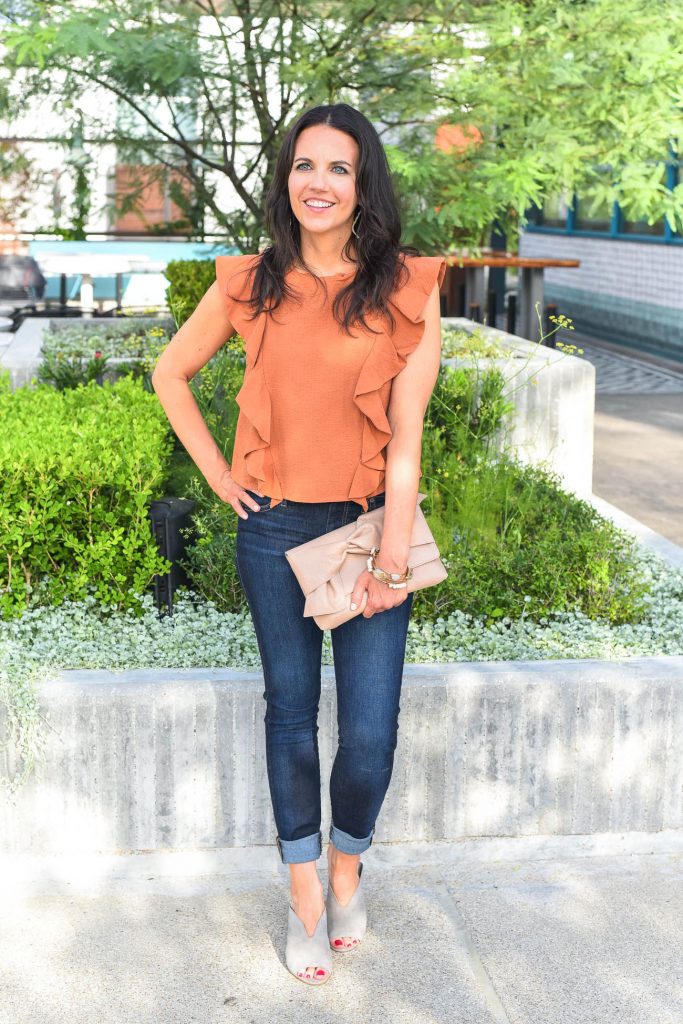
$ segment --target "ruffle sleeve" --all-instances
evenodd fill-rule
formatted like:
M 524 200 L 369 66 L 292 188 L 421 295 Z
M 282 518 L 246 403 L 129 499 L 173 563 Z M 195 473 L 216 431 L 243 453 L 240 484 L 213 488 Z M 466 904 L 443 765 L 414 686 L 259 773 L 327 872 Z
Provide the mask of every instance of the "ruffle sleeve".
M 416 348 L 423 336 L 426 305 L 435 284 L 442 285 L 446 270 L 446 259 L 442 256 L 406 257 L 406 264 L 410 272 L 410 276 L 403 287 L 394 292 L 389 301 L 397 321 L 396 329 L 393 339 L 397 350 L 401 356 L 405 357 Z
M 267 314 L 262 312 L 253 319 L 253 308 L 246 302 L 237 300 L 249 299 L 254 276 L 248 272 L 258 263 L 259 255 L 220 256 L 216 258 L 216 278 L 226 306 L 231 325 L 244 338 L 246 363 L 243 383 L 235 398 L 242 414 L 239 418 L 235 440 L 235 448 L 242 452 L 246 471 L 254 482 L 249 488 L 272 496 L 272 507 L 283 498 L 274 468 L 271 450 L 271 399 L 263 373 L 262 346 Z
M 409 271 L 406 283 L 392 294 L 388 300 L 395 323 L 394 333 L 390 333 L 390 327 L 385 318 L 380 321 L 372 317 L 372 325 L 375 329 L 381 325 L 381 333 L 376 335 L 373 346 L 363 364 L 354 390 L 354 402 L 363 414 L 361 458 L 352 481 L 349 498 L 359 502 L 366 512 L 368 507 L 366 496 L 373 493 L 381 482 L 385 467 L 384 449 L 393 435 L 386 413 L 390 394 L 390 382 L 406 365 L 408 355 L 417 347 L 424 333 L 426 306 L 435 284 L 442 285 L 447 264 L 444 257 L 406 257 L 405 261 Z
M 232 326 L 247 342 L 254 329 L 260 327 L 260 317 L 250 321 L 249 318 L 253 312 L 250 305 L 236 300 L 248 298 L 251 292 L 251 278 L 248 271 L 258 262 L 258 257 L 253 255 L 227 255 L 215 257 L 216 279 Z

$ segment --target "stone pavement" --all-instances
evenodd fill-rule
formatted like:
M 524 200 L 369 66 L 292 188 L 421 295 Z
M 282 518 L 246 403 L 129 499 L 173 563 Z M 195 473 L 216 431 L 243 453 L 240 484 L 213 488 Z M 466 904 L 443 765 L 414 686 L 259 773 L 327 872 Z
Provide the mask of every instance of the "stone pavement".
M 627 354 L 604 342 L 562 329 L 558 334 L 558 339 L 584 349 L 583 357 L 596 366 L 596 394 L 594 436 L 593 492 L 677 544 L 683 544 L 683 366 L 647 355 Z
M 668 360 L 658 360 L 646 353 L 629 352 L 599 340 L 582 335 L 575 331 L 560 330 L 557 334 L 559 340 L 567 344 L 573 344 L 584 349 L 583 358 L 589 360 L 596 367 L 596 393 L 601 394 L 683 394 L 683 363 L 677 365 Z
M 374 844 L 364 856 L 369 926 L 364 944 L 349 953 L 335 954 L 332 979 L 317 989 L 292 978 L 284 964 L 288 894 L 287 872 L 273 848 L 141 854 L 44 861 L 0 857 L 0 1024 L 253 1024 L 347 1024 L 351 1021 L 425 1024 L 680 1024 L 683 1014 L 683 832 L 671 831 L 652 834 L 623 833 L 577 836 L 472 839 L 450 844 Z M 326 887 L 325 854 L 318 865 Z
M 634 394 L 599 394 L 596 399 L 593 475 L 593 491 L 675 543 L 683 546 L 683 394 Z

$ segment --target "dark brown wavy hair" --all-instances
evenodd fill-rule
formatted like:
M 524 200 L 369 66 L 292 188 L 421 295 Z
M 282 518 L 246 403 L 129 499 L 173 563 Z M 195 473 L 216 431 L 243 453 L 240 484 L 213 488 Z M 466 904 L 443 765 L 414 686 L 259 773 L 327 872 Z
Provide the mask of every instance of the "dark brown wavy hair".
M 354 216 L 361 210 L 356 226 L 357 235 L 350 235 L 343 249 L 343 256 L 351 261 L 352 242 L 356 251 L 357 272 L 352 281 L 338 292 L 333 303 L 333 316 L 349 335 L 351 324 L 356 323 L 371 331 L 364 318 L 365 313 L 376 312 L 389 318 L 392 333 L 396 324 L 386 302 L 389 295 L 404 284 L 409 276 L 400 255 L 420 256 L 419 248 L 400 244 L 401 224 L 390 170 L 383 146 L 372 123 L 355 108 L 345 103 L 316 106 L 304 112 L 285 134 L 265 201 L 266 222 L 271 243 L 261 254 L 252 271 L 253 277 L 251 297 L 242 301 L 250 303 L 254 310 L 253 319 L 262 312 L 273 313 L 284 298 L 297 297 L 285 280 L 285 275 L 296 263 L 305 266 L 301 251 L 300 225 L 291 208 L 288 185 L 298 135 L 307 127 L 323 124 L 345 132 L 355 140 L 359 149 Z M 325 279 L 313 273 L 314 278 L 326 288 Z

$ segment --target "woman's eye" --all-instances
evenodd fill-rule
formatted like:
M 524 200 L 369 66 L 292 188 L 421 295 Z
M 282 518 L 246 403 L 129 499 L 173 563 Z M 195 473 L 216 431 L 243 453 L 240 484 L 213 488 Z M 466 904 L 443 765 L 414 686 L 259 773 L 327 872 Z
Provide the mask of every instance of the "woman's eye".
M 296 166 L 297 171 L 298 170 L 310 165 L 307 161 Z M 342 165 L 333 165 L 334 169 L 338 168 L 342 170 L 346 175 L 347 171 Z

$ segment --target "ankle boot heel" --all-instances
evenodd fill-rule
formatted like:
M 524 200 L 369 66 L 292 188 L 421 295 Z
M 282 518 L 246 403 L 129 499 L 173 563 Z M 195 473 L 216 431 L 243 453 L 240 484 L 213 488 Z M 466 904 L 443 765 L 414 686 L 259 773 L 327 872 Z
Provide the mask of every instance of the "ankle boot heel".
M 303 923 L 294 910 L 290 902 L 289 909 L 288 926 L 285 959 L 287 968 L 298 980 L 310 985 L 321 985 L 330 979 L 333 964 L 330 953 L 327 929 L 327 911 L 324 907 L 312 936 L 309 936 Z M 309 965 L 324 969 L 327 973 L 322 977 L 306 978 L 300 975 Z
M 359 881 L 355 891 L 348 904 L 342 906 L 338 901 L 329 882 L 326 903 L 328 936 L 330 947 L 336 952 L 349 952 L 359 946 L 365 935 L 367 924 L 367 913 L 364 892 L 361 881 L 363 868 L 363 862 L 359 860 L 358 871 Z M 358 940 L 356 944 L 350 947 L 333 945 L 336 939 L 341 939 L 344 935 Z

